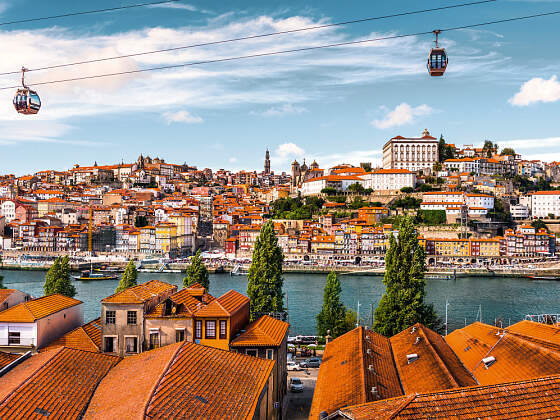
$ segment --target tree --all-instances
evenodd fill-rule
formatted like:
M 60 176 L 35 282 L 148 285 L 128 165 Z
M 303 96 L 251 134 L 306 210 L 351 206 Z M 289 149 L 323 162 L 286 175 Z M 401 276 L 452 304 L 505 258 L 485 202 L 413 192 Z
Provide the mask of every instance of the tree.
M 365 189 L 361 183 L 356 182 L 347 187 L 347 191 L 358 194 L 362 194 L 363 193 Z
M 425 289 L 424 274 L 426 270 L 425 253 L 418 241 L 418 237 L 411 218 L 405 217 L 401 222 L 397 240 L 391 234 L 389 238 L 390 245 L 385 257 L 386 267 L 384 278 L 386 289 L 375 312 L 375 320 L 372 329 L 385 336 L 390 337 L 419 322 L 430 328 L 434 327 L 437 323 L 437 319 L 433 306 L 424 303 Z
M 432 191 L 432 186 L 428 184 L 421 184 L 419 188 L 419 191 L 422 192 L 427 192 Z
M 370 172 L 372 168 L 372 167 L 371 163 L 367 162 L 363 163 L 360 164 L 360 165 L 364 170 L 366 172 Z
M 318 334 L 325 337 L 330 329 L 330 335 L 335 338 L 347 332 L 345 323 L 346 309 L 340 300 L 341 290 L 340 282 L 335 272 L 331 271 L 327 277 L 326 284 L 324 288 L 324 294 L 322 310 L 316 317 Z
M 54 294 L 57 281 L 60 276 L 60 269 L 61 271 L 60 262 L 60 257 L 58 257 L 50 268 L 47 272 L 44 285 L 44 295 L 46 296 Z
M 407 187 L 409 186 L 405 187 L 402 187 L 400 190 L 401 192 L 406 193 L 411 193 L 415 190 L 411 187 Z
M 202 260 L 200 250 L 198 250 L 192 259 L 191 263 L 187 269 L 187 276 L 183 280 L 183 284 L 185 288 L 196 283 L 201 284 L 208 292 L 209 286 L 209 274 L 207 269 L 205 265 Z
M 531 226 L 535 228 L 537 230 L 542 229 L 546 229 L 544 230 L 549 231 L 549 229 L 545 222 L 543 220 L 537 219 L 538 220 L 534 220 L 531 222 Z
M 148 221 L 146 217 L 147 216 L 138 215 L 135 219 L 135 226 L 139 228 L 144 227 L 148 225 Z
M 439 143 L 438 144 L 438 148 L 439 162 L 443 162 L 448 159 L 451 159 L 455 157 L 455 150 L 453 146 L 446 144 L 445 139 L 444 141 L 443 135 L 440 135 Z
M 351 309 L 347 309 L 346 312 L 344 322 L 344 330 L 349 331 L 357 327 L 357 312 Z
M 0 289 L 6 289 L 6 288 L 3 284 L 3 278 L 5 277 L 1 276 L 0 277 Z
M 248 275 L 248 280 L 247 293 L 250 299 L 250 314 L 251 322 L 264 313 L 279 312 L 283 311 L 283 294 L 282 290 L 283 284 L 282 268 L 283 256 L 276 237 L 273 223 L 269 221 L 262 226 L 260 233 L 255 242 L 251 264 Z
M 335 188 L 331 187 L 326 187 L 321 190 L 322 195 L 323 194 L 329 195 L 334 195 L 338 192 L 337 191 Z
M 72 283 L 70 277 L 70 273 L 69 260 L 68 256 L 64 256 L 60 261 L 58 276 L 55 283 L 54 288 L 54 293 L 63 295 L 69 297 L 73 297 L 77 294 L 75 287 Z
M 507 147 L 503 149 L 502 150 L 500 154 L 503 155 L 515 156 L 516 154 L 515 150 L 513 148 L 509 148 Z
M 129 288 L 137 285 L 137 270 L 134 263 L 131 259 L 125 268 L 118 286 L 115 291 L 115 294 L 125 290 Z
M 438 172 L 442 170 L 443 168 L 442 164 L 440 162 L 436 162 L 435 164 L 434 162 L 433 168 L 434 172 Z
M 483 149 L 483 153 L 487 158 L 491 158 L 493 154 L 493 153 L 497 152 L 498 146 L 491 141 L 489 140 L 485 140 L 484 142 Z

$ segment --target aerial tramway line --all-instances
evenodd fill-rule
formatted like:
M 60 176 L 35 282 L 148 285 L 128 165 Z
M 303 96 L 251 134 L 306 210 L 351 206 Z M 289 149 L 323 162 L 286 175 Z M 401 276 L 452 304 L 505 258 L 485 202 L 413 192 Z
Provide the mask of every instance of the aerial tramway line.
M 221 58 L 173 65 L 103 74 L 40 82 L 35 85 L 44 85 L 138 73 L 191 66 L 260 57 L 346 46 L 400 38 L 431 34 L 435 34 L 434 45 L 428 54 L 427 65 L 428 74 L 433 77 L 443 76 L 448 66 L 448 56 L 446 50 L 439 45 L 438 38 L 442 32 L 471 28 L 540 17 L 560 14 L 560 10 L 542 13 L 466 25 L 421 32 L 352 41 L 323 45 L 260 53 L 242 56 Z M 376 20 L 453 8 L 475 5 L 492 2 L 497 0 L 482 0 L 473 2 L 435 8 L 399 13 L 390 15 L 358 19 L 350 21 L 327 24 L 235 38 L 156 50 L 78 62 L 55 65 L 32 69 L 22 67 L 21 71 L 22 79 L 22 86 L 2 87 L 0 90 L 17 88 L 13 101 L 14 106 L 17 112 L 26 115 L 32 115 L 37 114 L 41 106 L 39 95 L 25 84 L 25 72 L 51 69 L 125 58 L 143 55 L 174 51 L 190 48 L 213 45 L 285 34 Z M 105 11 L 114 9 L 101 9 L 97 10 L 47 17 L 0 23 L 0 25 L 78 15 Z M 123 8 L 137 7 L 154 4 L 173 2 L 181 0 L 168 0 L 151 3 L 145 3 L 115 8 L 114 11 Z M 12 74 L 17 72 L 0 73 L 0 76 Z

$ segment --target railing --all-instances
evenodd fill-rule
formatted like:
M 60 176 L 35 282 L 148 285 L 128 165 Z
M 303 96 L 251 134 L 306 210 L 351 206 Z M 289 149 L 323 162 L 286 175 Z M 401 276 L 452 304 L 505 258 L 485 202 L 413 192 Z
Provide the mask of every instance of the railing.
M 528 320 L 540 323 L 559 326 L 560 322 L 560 314 L 537 314 L 533 315 L 529 314 L 525 316 L 525 320 Z

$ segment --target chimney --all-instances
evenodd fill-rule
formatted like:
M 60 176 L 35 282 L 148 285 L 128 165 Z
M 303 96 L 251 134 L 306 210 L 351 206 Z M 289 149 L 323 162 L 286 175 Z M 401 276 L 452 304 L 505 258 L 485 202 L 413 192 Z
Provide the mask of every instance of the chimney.
M 203 304 L 207 304 L 208 302 L 208 298 L 207 293 L 204 293 L 202 296 L 202 302 Z

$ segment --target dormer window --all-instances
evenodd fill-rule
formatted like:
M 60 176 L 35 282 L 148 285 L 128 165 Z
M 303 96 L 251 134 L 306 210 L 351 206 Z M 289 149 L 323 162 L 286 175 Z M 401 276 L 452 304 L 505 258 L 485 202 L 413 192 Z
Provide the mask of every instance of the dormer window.
M 483 358 L 482 361 L 484 364 L 486 369 L 487 369 L 493 364 L 496 362 L 496 358 L 493 356 L 488 356 L 490 357 Z
M 419 358 L 418 354 L 414 353 L 412 354 L 407 354 L 407 363 L 409 364 L 415 361 Z

